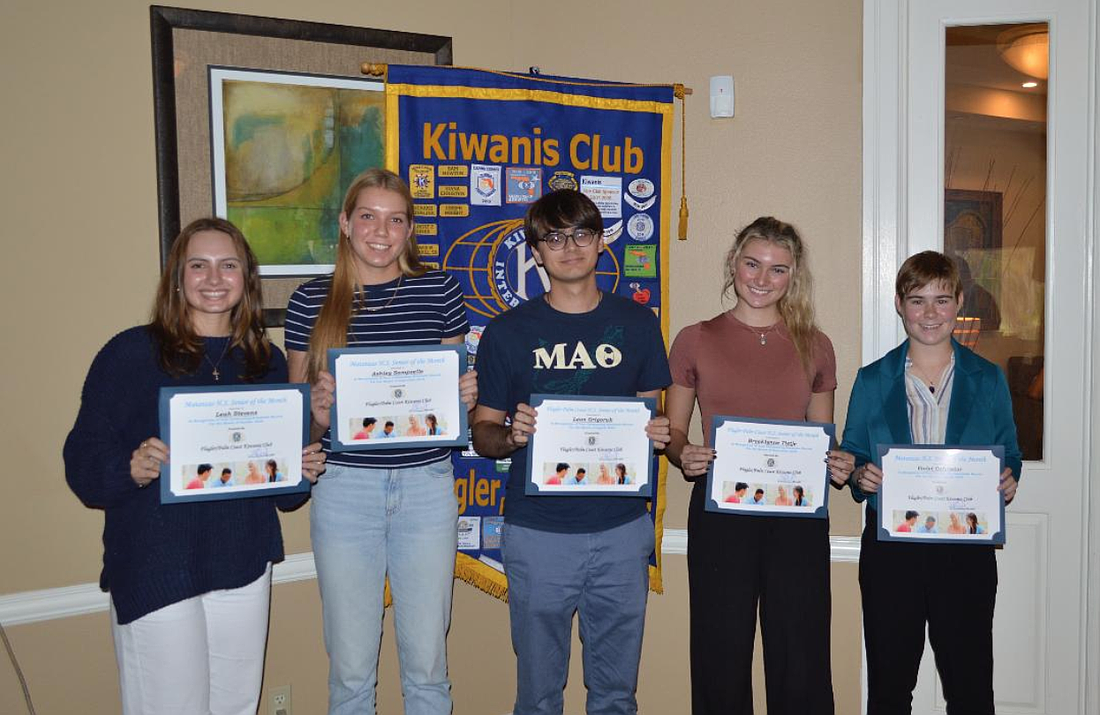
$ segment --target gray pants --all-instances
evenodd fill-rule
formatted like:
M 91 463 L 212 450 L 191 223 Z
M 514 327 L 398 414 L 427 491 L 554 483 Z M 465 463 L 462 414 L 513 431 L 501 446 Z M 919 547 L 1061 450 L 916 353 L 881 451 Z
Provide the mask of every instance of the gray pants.
M 504 524 L 502 550 L 509 587 L 509 609 L 513 647 L 517 656 L 517 695 L 513 715 L 561 715 L 569 661 L 573 614 L 578 613 L 587 700 L 587 715 L 633 715 L 637 712 L 636 691 L 648 591 L 648 562 L 654 548 L 654 529 L 648 514 L 626 524 L 603 531 L 586 533 L 557 533 Z

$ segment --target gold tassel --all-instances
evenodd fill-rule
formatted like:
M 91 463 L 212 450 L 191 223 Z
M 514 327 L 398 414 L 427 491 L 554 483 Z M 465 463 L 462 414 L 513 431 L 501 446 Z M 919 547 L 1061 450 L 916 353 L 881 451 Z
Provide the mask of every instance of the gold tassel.
M 682 196 L 681 199 L 679 212 L 678 233 L 678 240 L 685 241 L 687 238 L 688 224 L 689 210 L 686 196 Z
M 674 96 L 681 101 L 681 197 L 678 226 L 678 240 L 687 241 L 689 211 L 686 194 L 686 96 L 692 92 L 681 84 L 675 84 L 674 89 Z

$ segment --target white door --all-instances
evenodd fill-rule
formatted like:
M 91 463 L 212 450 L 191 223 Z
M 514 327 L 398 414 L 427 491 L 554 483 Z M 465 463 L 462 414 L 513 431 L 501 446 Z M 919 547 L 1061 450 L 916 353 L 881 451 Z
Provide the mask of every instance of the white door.
M 1090 132 L 1096 132 L 1094 96 L 1097 0 L 865 0 L 863 362 L 878 358 L 904 337 L 892 305 L 894 273 L 905 256 L 926 249 L 942 250 L 972 263 L 977 305 L 986 304 L 971 324 L 975 349 L 1007 370 L 1017 421 L 1027 451 L 1019 495 L 1006 512 L 1007 546 L 998 555 L 1000 579 L 994 633 L 997 713 L 1085 714 L 1086 693 L 1098 680 L 1096 664 L 1086 664 L 1086 617 L 1088 560 L 1090 376 L 1089 268 L 1100 255 L 1087 238 L 1094 198 L 1090 193 Z M 926 650 L 912 712 L 921 715 L 945 712 L 930 648 Z M 1049 71 L 1010 66 L 1040 42 L 1043 28 L 1049 32 Z M 980 77 L 983 63 L 996 77 Z M 1018 82 L 1035 78 L 1034 88 Z

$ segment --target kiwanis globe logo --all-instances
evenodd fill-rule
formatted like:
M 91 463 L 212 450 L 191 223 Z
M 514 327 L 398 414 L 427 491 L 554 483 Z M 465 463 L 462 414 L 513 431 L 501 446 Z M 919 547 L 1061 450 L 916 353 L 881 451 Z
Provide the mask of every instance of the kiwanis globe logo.
M 443 269 L 458 279 L 463 288 L 466 306 L 475 313 L 490 318 L 544 293 L 550 286 L 544 270 L 538 266 L 531 251 L 526 244 L 522 218 L 489 223 L 478 227 L 460 236 L 447 250 L 442 263 Z M 611 246 L 607 247 L 597 263 L 597 283 L 603 291 L 614 292 L 617 288 L 620 275 L 620 263 Z

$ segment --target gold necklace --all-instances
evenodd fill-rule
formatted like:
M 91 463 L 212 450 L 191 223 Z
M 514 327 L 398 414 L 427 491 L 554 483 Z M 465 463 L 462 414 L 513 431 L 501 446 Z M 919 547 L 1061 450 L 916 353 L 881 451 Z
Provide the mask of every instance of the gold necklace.
M 402 284 L 403 274 L 398 277 L 397 285 L 396 285 L 388 301 L 383 306 L 371 307 L 364 305 L 362 308 L 368 312 L 379 312 L 389 307 L 393 302 Z M 366 299 L 366 286 L 363 287 L 364 293 L 364 303 Z
M 216 362 L 210 360 L 209 355 L 204 351 L 203 356 L 207 363 L 211 364 L 212 370 L 212 376 L 216 382 L 220 382 L 220 372 L 218 368 L 221 361 L 225 358 L 232 343 L 232 337 L 230 336 L 227 340 L 225 348 L 223 350 L 221 355 Z

